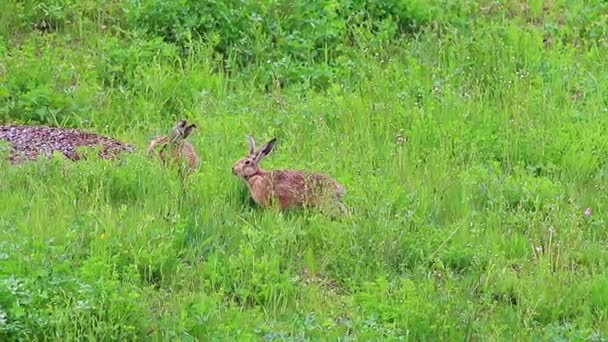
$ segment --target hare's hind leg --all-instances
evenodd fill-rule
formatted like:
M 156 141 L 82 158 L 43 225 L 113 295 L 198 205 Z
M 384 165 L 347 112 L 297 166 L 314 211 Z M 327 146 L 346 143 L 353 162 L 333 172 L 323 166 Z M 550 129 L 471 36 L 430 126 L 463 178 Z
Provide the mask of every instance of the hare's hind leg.
M 344 199 L 346 194 L 346 190 L 344 186 L 340 184 L 338 184 L 336 188 L 336 202 L 338 207 L 342 214 L 349 216 L 350 216 L 350 213 L 348 209 L 344 203 Z
M 341 200 L 337 202 L 337 205 L 340 211 L 343 215 L 350 216 L 350 212 L 344 203 Z
M 333 197 L 326 197 L 322 202 L 318 204 L 320 209 L 324 214 L 329 216 L 333 219 L 339 219 L 350 216 L 350 212 L 349 210 L 343 201 L 343 198 L 337 196 Z

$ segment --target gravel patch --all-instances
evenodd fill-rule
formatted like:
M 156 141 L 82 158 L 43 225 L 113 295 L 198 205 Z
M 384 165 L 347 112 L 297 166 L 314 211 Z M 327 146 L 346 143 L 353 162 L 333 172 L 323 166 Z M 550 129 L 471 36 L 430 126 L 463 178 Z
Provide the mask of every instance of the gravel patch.
M 79 160 L 81 157 L 75 150 L 82 146 L 94 147 L 101 146 L 100 157 L 107 159 L 112 159 L 122 153 L 129 153 L 134 151 L 134 146 L 108 137 L 101 136 L 97 134 L 74 129 L 59 128 L 43 126 L 11 125 L 0 126 L 0 140 L 8 141 L 10 146 L 9 159 L 11 163 L 18 164 L 27 160 L 35 160 L 41 155 L 50 156 L 56 151 L 60 152 L 69 159 L 75 161 Z

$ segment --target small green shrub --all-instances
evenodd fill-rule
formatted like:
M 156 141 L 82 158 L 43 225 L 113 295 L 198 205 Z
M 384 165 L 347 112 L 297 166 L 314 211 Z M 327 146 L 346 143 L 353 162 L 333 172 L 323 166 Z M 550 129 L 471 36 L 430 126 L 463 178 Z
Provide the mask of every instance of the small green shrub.
M 333 66 L 339 65 L 339 57 L 345 55 L 353 45 L 362 43 L 360 35 L 363 31 L 371 33 L 365 38 L 377 46 L 390 42 L 402 34 L 416 30 L 434 20 L 439 14 L 440 6 L 422 1 L 294 1 L 266 1 L 252 2 L 239 0 L 225 1 L 195 1 L 139 0 L 133 2 L 132 20 L 149 35 L 161 37 L 166 41 L 174 43 L 187 50 L 201 39 L 212 44 L 215 51 L 223 57 L 226 69 L 231 72 L 242 71 L 248 77 L 253 77 L 260 83 L 266 85 L 278 84 L 284 86 L 291 83 L 304 83 L 316 88 L 326 88 L 334 76 Z
M 15 50 L 5 56 L 6 75 L 0 74 L 0 121 L 21 121 L 52 125 L 58 125 L 75 126 L 81 123 L 90 113 L 92 106 L 91 96 L 95 95 L 96 86 L 92 86 L 89 81 L 93 75 L 91 72 L 81 72 L 73 67 L 71 60 L 64 59 L 65 55 L 70 55 L 70 49 L 40 53 L 40 49 L 53 44 L 64 45 L 65 41 L 42 37 L 35 37 L 26 40 L 20 50 Z M 76 59 L 81 56 L 72 55 L 71 58 Z M 53 61 L 60 58 L 60 64 Z

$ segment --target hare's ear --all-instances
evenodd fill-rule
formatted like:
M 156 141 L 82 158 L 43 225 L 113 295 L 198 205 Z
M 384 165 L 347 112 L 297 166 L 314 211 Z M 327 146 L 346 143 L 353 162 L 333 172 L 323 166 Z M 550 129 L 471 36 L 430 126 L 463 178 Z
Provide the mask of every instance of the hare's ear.
M 193 130 L 193 129 L 197 127 L 196 124 L 191 124 L 184 129 L 184 133 L 182 139 L 186 139 L 191 133 Z
M 249 154 L 251 155 L 255 153 L 255 141 L 253 137 L 254 136 L 249 136 L 249 140 L 248 138 L 249 144 Z
M 256 162 L 258 162 L 263 158 L 269 154 L 270 154 L 273 149 L 275 142 L 276 142 L 276 138 L 273 138 L 260 149 L 257 154 L 255 160 L 256 158 Z

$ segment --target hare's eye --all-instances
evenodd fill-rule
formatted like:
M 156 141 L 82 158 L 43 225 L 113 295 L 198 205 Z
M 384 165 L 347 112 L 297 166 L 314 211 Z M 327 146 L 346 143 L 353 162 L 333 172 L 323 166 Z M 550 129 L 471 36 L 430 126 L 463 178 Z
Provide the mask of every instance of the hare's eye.
M 250 160 L 246 160 L 245 163 L 245 165 L 248 165 L 252 162 Z

